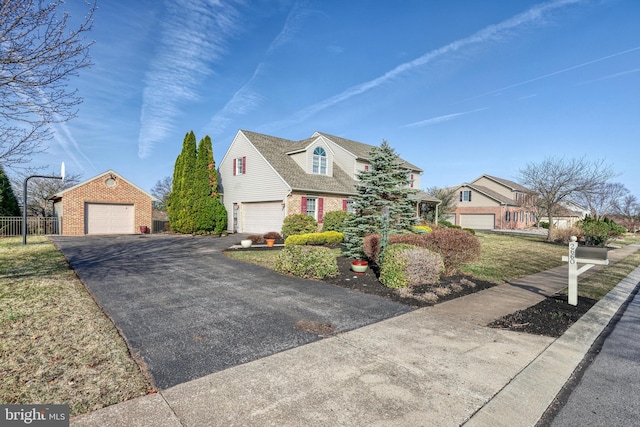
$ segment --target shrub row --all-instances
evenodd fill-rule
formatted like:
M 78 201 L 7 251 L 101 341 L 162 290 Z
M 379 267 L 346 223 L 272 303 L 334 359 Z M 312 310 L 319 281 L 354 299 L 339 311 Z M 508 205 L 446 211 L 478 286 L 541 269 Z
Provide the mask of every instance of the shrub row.
M 441 255 L 443 259 L 445 267 L 445 272 L 449 275 L 455 273 L 459 267 L 463 264 L 474 261 L 480 256 L 480 242 L 476 236 L 462 229 L 450 228 L 438 228 L 427 234 L 407 234 L 393 235 L 389 236 L 389 245 L 400 243 L 426 248 Z M 380 234 L 374 234 L 365 237 L 363 245 L 363 250 L 366 256 L 374 262 L 377 263 L 379 259 L 380 245 Z
M 325 231 L 327 232 L 315 233 L 310 233 L 291 235 L 285 239 L 285 246 L 294 245 L 337 245 L 343 242 L 344 238 L 343 233 L 335 231 Z
M 379 281 L 389 288 L 396 288 L 426 284 L 434 284 L 438 282 L 441 274 L 444 270 L 444 264 L 441 255 L 428 249 L 407 244 L 401 243 L 389 245 L 386 250 L 384 260 L 380 269 L 380 274 Z
M 330 249 L 321 247 L 292 245 L 286 247 L 279 252 L 275 262 L 274 269 L 278 272 L 284 274 L 294 275 L 298 277 L 307 278 L 323 279 L 327 277 L 332 277 L 338 274 L 338 269 L 336 257 Z

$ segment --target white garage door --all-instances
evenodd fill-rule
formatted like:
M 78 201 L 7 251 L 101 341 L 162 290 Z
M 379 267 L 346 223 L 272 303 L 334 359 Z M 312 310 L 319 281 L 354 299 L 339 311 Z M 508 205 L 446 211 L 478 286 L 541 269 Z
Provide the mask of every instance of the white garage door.
M 479 230 L 490 230 L 494 229 L 495 219 L 494 214 L 460 214 L 460 225 L 464 228 L 469 228 Z
M 109 204 L 87 203 L 85 209 L 85 216 L 86 234 L 131 234 L 135 232 L 134 227 L 134 206 L 129 204 Z
M 242 206 L 243 221 L 240 232 L 261 234 L 271 231 L 281 232 L 284 216 L 284 209 L 280 201 L 275 202 L 265 202 L 243 203 Z

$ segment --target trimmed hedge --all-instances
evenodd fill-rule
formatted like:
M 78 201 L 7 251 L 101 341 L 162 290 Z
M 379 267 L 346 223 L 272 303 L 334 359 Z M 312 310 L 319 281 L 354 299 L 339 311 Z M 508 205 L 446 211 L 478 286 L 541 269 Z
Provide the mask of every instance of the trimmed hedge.
M 434 284 L 438 282 L 440 278 L 440 274 L 444 271 L 444 264 L 442 258 L 439 254 L 424 248 L 401 243 L 388 246 L 386 250 L 384 260 L 381 267 L 379 279 L 381 283 L 390 288 L 396 288 L 429 284 Z
M 276 258 L 274 268 L 279 273 L 292 275 L 303 278 L 323 279 L 327 277 L 332 277 L 338 274 L 338 267 L 336 257 L 330 249 L 322 247 L 291 245 L 281 250 Z
M 412 229 L 415 233 L 420 234 L 426 233 L 430 233 L 432 232 L 432 228 L 426 225 L 417 225 L 412 228 Z
M 285 240 L 285 246 L 296 245 L 337 245 L 343 242 L 344 238 L 344 234 L 336 231 L 326 231 L 328 232 L 299 234 L 289 236 Z

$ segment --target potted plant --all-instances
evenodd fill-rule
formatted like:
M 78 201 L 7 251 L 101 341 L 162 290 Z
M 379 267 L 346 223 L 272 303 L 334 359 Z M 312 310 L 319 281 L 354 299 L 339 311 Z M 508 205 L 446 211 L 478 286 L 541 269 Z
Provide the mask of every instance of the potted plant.
M 282 237 L 278 232 L 272 231 L 271 232 L 265 233 L 263 237 L 268 247 L 273 247 L 275 243 L 276 240 L 280 240 L 283 238 Z
M 240 241 L 242 248 L 247 248 L 251 247 L 252 243 L 253 243 L 251 239 L 244 239 Z
M 368 261 L 361 259 L 355 259 L 357 260 L 352 260 L 351 264 L 351 268 L 355 273 L 362 274 L 366 272 L 368 268 Z

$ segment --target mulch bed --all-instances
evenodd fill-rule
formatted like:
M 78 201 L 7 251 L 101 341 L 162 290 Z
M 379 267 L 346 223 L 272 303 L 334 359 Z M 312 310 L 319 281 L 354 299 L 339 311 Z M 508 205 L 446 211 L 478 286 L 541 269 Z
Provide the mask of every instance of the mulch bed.
M 339 276 L 325 279 L 322 281 L 346 288 L 383 297 L 411 307 L 415 309 L 432 305 L 495 286 L 494 283 L 483 281 L 461 274 L 447 277 L 443 276 L 437 285 L 425 285 L 401 289 L 390 289 L 379 282 L 375 271 L 371 267 L 363 274 L 354 273 L 350 267 L 350 259 L 343 257 L 337 257 Z
M 539 303 L 524 310 L 521 310 L 503 317 L 492 322 L 488 325 L 489 327 L 506 329 L 518 332 L 522 332 L 553 337 L 560 337 L 564 332 L 593 306 L 598 301 L 588 298 L 578 297 L 578 306 L 568 304 L 566 295 L 559 295 L 547 298 Z
M 391 289 L 379 283 L 376 270 L 369 268 L 365 273 L 357 274 L 351 270 L 350 259 L 343 257 L 337 257 L 339 275 L 326 279 L 322 281 L 349 289 L 383 297 L 408 306 L 414 309 L 431 306 L 446 301 L 496 286 L 494 283 L 484 281 L 465 275 L 442 276 L 438 285 L 425 285 L 400 289 Z M 522 332 L 553 337 L 559 337 L 598 301 L 591 299 L 579 297 L 577 306 L 568 305 L 566 295 L 559 295 L 547 298 L 539 303 L 526 309 L 518 311 L 491 322 L 488 327 L 506 329 L 517 332 Z M 325 325 L 298 325 L 302 329 L 320 329 L 324 332 Z M 252 247 L 248 250 L 278 250 L 283 248 Z

